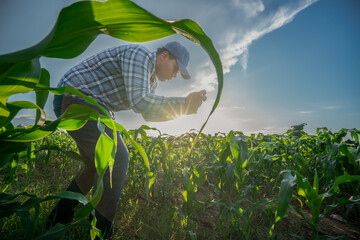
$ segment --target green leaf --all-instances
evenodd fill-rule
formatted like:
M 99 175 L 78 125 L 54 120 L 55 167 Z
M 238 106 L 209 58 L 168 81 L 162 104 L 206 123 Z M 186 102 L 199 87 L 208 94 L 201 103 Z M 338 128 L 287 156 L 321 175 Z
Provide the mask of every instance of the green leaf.
M 228 136 L 227 139 L 230 145 L 230 148 L 234 161 L 237 161 L 240 156 L 240 152 L 241 150 L 239 145 L 233 132 L 234 131 L 231 131 Z
M 79 129 L 84 125 L 86 124 L 87 120 L 79 119 L 65 119 L 67 120 L 63 120 L 56 126 L 60 129 L 62 129 L 72 131 Z
M 45 90 L 37 90 L 36 92 L 35 90 L 36 96 L 36 104 L 42 109 L 43 109 L 48 98 L 49 92 Z M 39 84 L 49 87 L 50 85 L 50 76 L 49 72 L 45 69 L 43 69 L 42 68 L 41 73 Z M 39 122 L 39 120 L 45 120 L 45 116 L 41 114 L 43 113 L 43 111 L 37 110 L 36 114 L 35 123 L 35 124 Z
M 333 194 L 337 192 L 339 188 L 339 185 L 344 183 L 356 181 L 360 181 L 360 176 L 358 175 L 344 175 L 337 177 L 335 180 L 333 187 L 330 191 Z
M 313 185 L 313 189 L 317 194 L 319 190 L 319 184 L 317 170 L 315 170 L 315 173 Z
M 72 192 L 68 191 L 64 191 L 64 192 L 57 194 L 56 197 L 63 198 L 67 199 L 76 200 L 85 205 L 86 204 L 88 203 L 88 200 L 83 194 L 79 193 Z
M 143 162 L 147 171 L 147 174 L 149 174 L 150 170 L 150 164 L 147 156 L 145 150 L 141 147 L 142 146 L 135 141 L 134 141 L 124 127 L 119 124 L 115 122 L 114 122 L 116 130 L 119 131 L 124 134 L 125 137 L 130 140 L 131 143 L 139 153 L 141 156 L 143 160 Z M 105 118 L 101 120 L 109 127 L 112 128 L 110 124 L 112 123 L 109 121 L 110 120 Z M 103 118 L 103 116 L 99 116 L 102 118 Z
M 187 191 L 188 190 L 182 190 L 181 193 L 183 197 L 185 202 L 188 202 Z
M 92 98 L 85 95 L 78 90 L 72 87 L 67 87 L 51 88 L 45 87 L 41 85 L 37 85 L 35 89 L 36 90 L 47 90 L 52 93 L 57 95 L 72 94 L 80 97 L 86 101 L 88 103 L 97 106 L 107 117 L 111 119 L 111 117 L 109 113 L 99 104 Z M 92 113 L 95 113 L 94 110 L 92 110 Z M 94 119 L 97 120 L 97 117 Z M 96 114 L 99 115 L 99 114 L 100 113 Z
M 10 123 L 20 110 L 25 109 L 36 109 L 38 112 L 39 110 L 39 116 L 43 117 L 42 118 L 42 121 L 37 123 L 40 125 L 43 125 L 44 123 L 45 117 L 45 113 L 41 107 L 31 102 L 27 101 L 14 101 L 12 102 L 8 102 L 6 105 L 6 106 L 10 113 L 8 117 L 4 123 L 5 126 Z
M 359 145 L 359 139 L 358 132 L 354 129 L 350 131 L 351 136 Z
M 96 146 L 95 159 L 95 164 L 98 174 L 98 175 L 102 175 L 105 171 L 109 164 L 109 160 L 112 156 L 113 148 L 114 148 L 113 141 L 105 132 L 105 127 L 101 123 L 99 118 L 98 124 L 98 128 L 101 133 L 101 135 L 98 141 Z
M 0 99 L 11 96 L 14 93 L 23 93 L 27 91 L 15 92 L 16 91 L 8 92 L 3 90 L 2 87 L 9 86 L 13 86 L 18 85 L 26 87 L 25 89 L 33 88 L 38 82 L 40 77 L 40 65 L 39 58 L 34 58 L 27 61 L 22 61 L 11 63 L 0 63 L 0 87 L 1 85 L 0 92 Z
M 311 191 L 313 190 L 309 182 L 305 177 L 298 173 L 296 173 L 297 183 L 297 189 L 298 195 L 302 196 L 303 197 L 307 200 L 311 199 L 310 198 Z
M 32 91 L 33 87 L 38 83 L 40 76 L 40 65 L 39 60 L 40 59 L 36 58 L 29 61 L 14 63 L 1 63 L 0 65 L 2 65 L 0 73 L 0 127 L 5 126 L 9 122 L 8 119 L 10 116 L 10 111 L 8 108 L 6 103 L 9 97 L 15 94 L 22 93 L 26 93 Z
M 312 188 L 308 180 L 301 175 L 301 174 L 297 173 L 297 184 L 298 194 L 303 197 L 305 198 L 305 202 L 307 206 L 311 209 L 312 215 L 311 223 L 317 228 L 317 226 L 320 220 L 319 218 L 321 205 L 324 198 L 323 196 L 318 194 L 318 179 L 317 172 L 315 172 L 314 181 L 313 187 Z
M 218 81 L 218 91 L 216 99 L 211 111 L 206 121 L 201 128 L 196 138 L 198 138 L 206 124 L 209 119 L 210 115 L 214 112 L 220 100 L 221 93 L 223 88 L 223 73 L 222 64 L 219 56 L 210 38 L 206 35 L 198 24 L 192 20 L 188 19 L 184 19 L 186 20 L 174 21 L 172 24 L 172 29 L 178 33 L 183 35 L 194 42 L 202 46 L 208 54 L 215 67 L 217 75 Z
M 9 163 L 10 163 L 11 159 L 12 161 L 12 157 L 13 155 L 12 154 L 2 153 L 0 153 L 0 170 Z M 0 143 L 1 145 L 1 141 Z
M 5 156 L 9 157 L 8 154 L 20 152 L 26 150 L 30 144 L 29 142 L 12 142 L 0 141 L 0 153 L 3 154 L 4 158 L 5 158 Z M 3 158 L 0 162 L 4 164 L 6 164 L 2 162 Z M 0 156 L 2 157 L 1 154 Z
M 88 201 L 85 196 L 81 194 L 72 192 L 64 192 L 59 194 L 55 196 L 51 195 L 44 198 L 40 198 L 33 194 L 25 192 L 17 194 L 3 193 L 0 194 L 0 219 L 11 215 L 15 213 L 19 216 L 24 224 L 31 222 L 29 212 L 33 208 L 38 208 L 40 203 L 50 200 L 60 198 L 64 198 L 77 200 L 85 205 Z M 20 196 L 29 198 L 22 204 L 18 202 L 13 201 Z M 35 218 L 39 215 L 36 213 Z
M 281 182 L 281 184 L 278 199 L 278 205 L 277 210 L 275 216 L 275 223 L 279 221 L 285 214 L 289 204 L 292 198 L 293 187 L 296 183 L 296 176 L 292 176 L 291 172 L 286 172 L 283 179 Z
M 28 142 L 36 140 L 41 139 L 49 135 L 55 131 L 56 129 L 57 124 L 48 130 L 44 129 L 48 126 L 45 125 L 45 128 L 43 129 L 37 127 L 33 127 L 28 131 L 17 136 L 11 137 L 5 140 L 5 141 L 10 142 Z M 50 125 L 51 124 L 47 125 L 50 126 Z
M 58 239 L 65 235 L 69 230 L 75 227 L 85 227 L 89 229 L 93 228 L 92 227 L 90 223 L 87 219 L 82 218 L 72 223 L 66 224 L 67 225 L 61 224 L 59 223 L 54 226 L 48 230 L 43 234 L 35 239 L 35 240 L 39 240 Z
M 62 116 L 58 119 L 54 121 L 48 123 L 41 127 L 35 126 L 31 128 L 24 130 L 14 130 L 19 132 L 19 134 L 13 135 L 1 140 L 9 142 L 25 142 L 37 140 L 49 135 L 56 130 L 59 124 L 63 129 L 68 130 L 74 130 L 79 128 L 85 124 L 86 120 L 89 119 L 96 120 L 100 114 L 95 110 L 88 107 L 83 106 L 74 104 L 70 106 Z M 84 98 L 84 100 L 91 104 L 95 105 L 101 109 L 107 116 L 102 119 L 108 118 L 110 127 L 114 129 L 113 122 L 108 112 L 92 98 L 86 96 L 74 88 L 70 87 L 54 88 L 50 88 L 37 85 L 35 89 L 42 90 L 48 90 L 56 94 L 63 94 L 70 93 Z M 12 105 L 21 106 L 34 107 L 38 106 L 30 102 L 19 102 L 21 103 L 16 102 Z M 69 121 L 69 119 L 77 119 L 73 120 Z
M 140 42 L 149 41 L 165 37 L 175 33 L 171 28 L 168 22 L 156 17 L 129 0 L 110 0 L 105 2 L 89 1 L 78 2 L 62 10 L 57 21 L 56 31 L 53 39 L 41 55 L 52 57 L 59 57 L 60 53 L 62 58 L 72 58 L 82 53 L 93 40 L 100 34 L 104 33 L 117 38 L 133 42 Z

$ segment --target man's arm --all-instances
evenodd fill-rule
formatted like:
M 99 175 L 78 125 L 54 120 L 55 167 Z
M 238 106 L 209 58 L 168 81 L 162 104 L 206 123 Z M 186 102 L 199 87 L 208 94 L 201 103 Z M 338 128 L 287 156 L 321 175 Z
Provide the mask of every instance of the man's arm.
M 145 120 L 150 121 L 167 121 L 173 119 L 182 114 L 191 114 L 196 113 L 198 108 L 202 104 L 199 100 L 204 93 L 205 92 L 194 93 L 190 93 L 188 97 L 165 97 L 156 95 L 150 91 L 150 86 L 149 79 L 156 69 L 150 53 L 143 48 L 139 47 L 139 48 L 130 49 L 123 54 L 121 63 L 122 65 L 122 73 L 130 107 L 136 112 L 142 114 Z

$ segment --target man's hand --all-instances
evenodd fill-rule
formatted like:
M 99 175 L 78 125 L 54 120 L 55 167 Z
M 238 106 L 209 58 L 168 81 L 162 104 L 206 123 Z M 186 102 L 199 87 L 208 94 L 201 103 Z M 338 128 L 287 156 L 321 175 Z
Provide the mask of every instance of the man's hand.
M 197 113 L 198 108 L 201 106 L 202 102 L 206 100 L 207 99 L 206 94 L 206 90 L 202 90 L 198 92 L 193 92 L 189 94 L 186 98 L 186 105 L 185 114 L 190 115 L 188 114 L 193 114 Z

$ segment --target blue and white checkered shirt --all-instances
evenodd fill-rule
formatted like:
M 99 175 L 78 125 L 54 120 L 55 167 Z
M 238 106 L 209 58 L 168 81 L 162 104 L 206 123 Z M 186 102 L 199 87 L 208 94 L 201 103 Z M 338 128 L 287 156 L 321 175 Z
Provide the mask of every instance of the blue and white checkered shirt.
M 165 121 L 170 120 L 181 114 L 185 107 L 185 98 L 181 97 L 166 97 L 155 95 L 154 92 L 157 85 L 155 72 L 156 58 L 156 52 L 151 52 L 146 48 L 140 45 L 125 45 L 108 49 L 97 54 L 85 60 L 68 71 L 59 82 L 58 86 L 71 86 L 77 89 L 86 95 L 91 97 L 110 111 L 117 111 L 131 109 L 138 113 L 142 114 L 144 119 L 148 121 Z

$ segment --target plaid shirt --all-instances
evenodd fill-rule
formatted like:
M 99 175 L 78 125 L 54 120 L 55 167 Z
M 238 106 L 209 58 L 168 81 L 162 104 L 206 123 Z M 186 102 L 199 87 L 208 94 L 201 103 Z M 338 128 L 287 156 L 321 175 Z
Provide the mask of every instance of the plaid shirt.
M 71 86 L 77 89 L 86 95 L 93 98 L 113 114 L 113 111 L 132 109 L 137 113 L 141 113 L 146 121 L 165 121 L 173 119 L 185 109 L 185 98 L 181 97 L 166 97 L 155 95 L 154 92 L 157 85 L 155 73 L 156 57 L 156 52 L 151 52 L 144 47 L 139 45 L 125 45 L 108 49 L 97 54 L 85 60 L 78 65 L 70 69 L 59 82 L 58 86 Z

